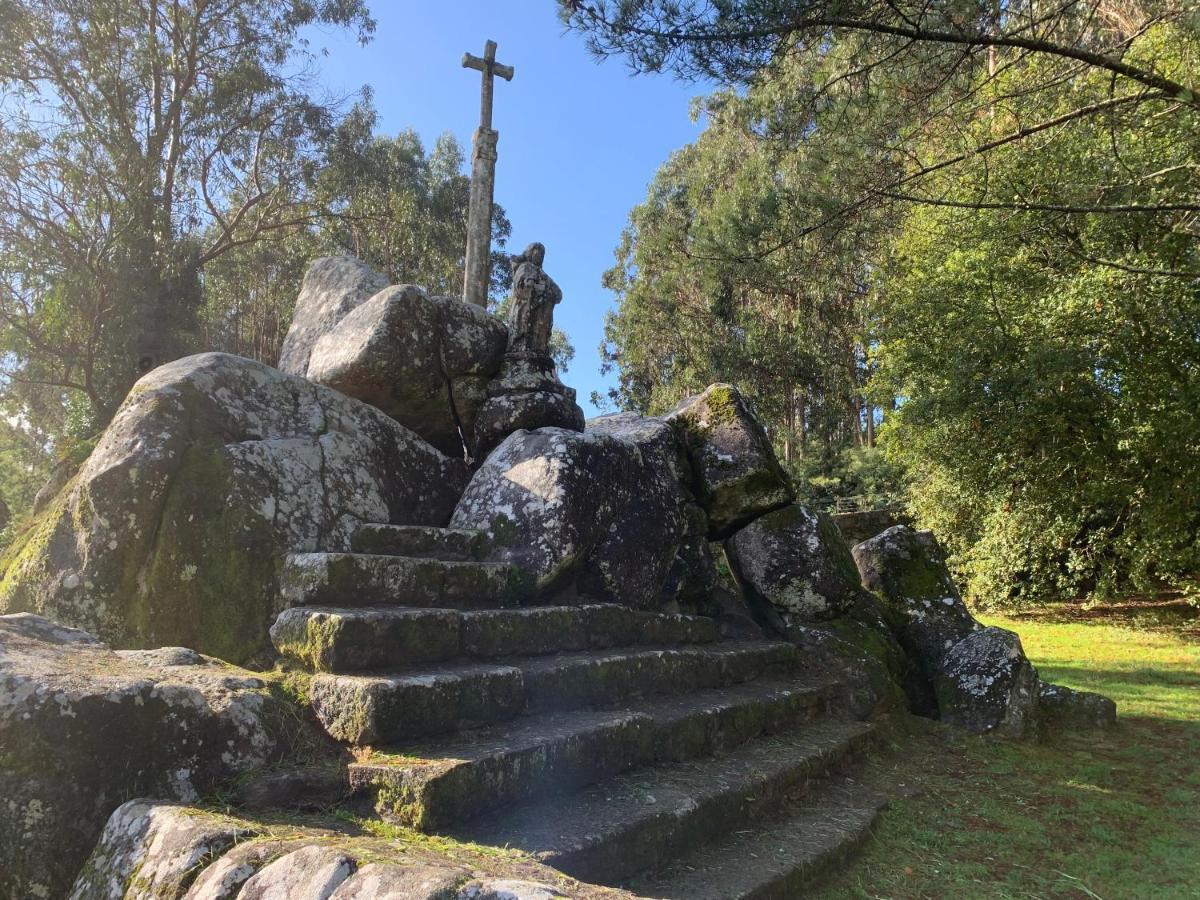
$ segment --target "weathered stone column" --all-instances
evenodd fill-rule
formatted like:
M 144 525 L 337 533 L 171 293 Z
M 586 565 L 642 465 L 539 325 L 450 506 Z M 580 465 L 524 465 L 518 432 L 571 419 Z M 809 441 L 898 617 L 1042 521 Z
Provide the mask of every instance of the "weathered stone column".
M 490 236 L 494 189 L 494 176 L 497 153 L 498 131 L 482 126 L 475 131 L 473 142 L 472 167 L 463 296 L 465 302 L 486 308 L 488 297 L 490 258 Z

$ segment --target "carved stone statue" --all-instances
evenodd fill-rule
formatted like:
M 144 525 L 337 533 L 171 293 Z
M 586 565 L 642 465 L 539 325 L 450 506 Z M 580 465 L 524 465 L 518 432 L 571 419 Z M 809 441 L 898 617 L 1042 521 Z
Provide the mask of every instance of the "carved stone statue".
M 528 245 L 522 254 L 510 257 L 513 276 L 513 293 L 509 313 L 509 352 L 528 352 L 548 355 L 553 323 L 553 309 L 563 298 L 561 289 L 543 270 L 545 248 L 543 244 L 535 242 Z

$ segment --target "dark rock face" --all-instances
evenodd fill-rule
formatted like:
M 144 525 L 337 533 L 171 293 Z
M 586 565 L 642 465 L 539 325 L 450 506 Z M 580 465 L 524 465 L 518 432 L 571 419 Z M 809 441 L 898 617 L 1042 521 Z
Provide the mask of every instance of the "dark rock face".
M 763 429 L 736 388 L 727 384 L 713 384 L 699 395 L 686 399 L 663 417 L 676 429 L 687 450 L 691 464 L 697 498 L 709 518 L 709 538 L 721 540 L 761 514 L 792 502 L 794 496 Z
M 447 455 L 463 457 L 463 437 L 470 438 L 491 377 L 499 370 L 508 336 L 505 324 L 481 308 L 455 298 L 432 296 L 413 284 L 385 288 L 349 312 L 314 342 L 306 373 L 308 379 L 372 405 L 403 424 Z
M 287 374 L 304 376 L 308 369 L 312 350 L 319 338 L 330 331 L 345 315 L 388 286 L 387 278 L 356 258 L 349 256 L 340 256 L 314 259 L 306 274 L 296 303 L 292 321 L 282 347 L 278 368 Z
M 987 627 L 968 635 L 956 643 L 945 656 L 940 669 L 933 681 L 941 719 L 976 732 L 990 732 L 1013 737 L 1021 737 L 1037 729 L 1038 679 L 1036 670 L 1025 656 L 1019 638 L 1015 633 L 996 627 Z
M 1117 706 L 1111 699 L 1097 693 L 1076 690 L 1063 686 L 1039 681 L 1038 690 L 1039 718 L 1044 727 L 1064 727 L 1078 729 L 1107 728 L 1116 724 Z
M 826 514 L 814 512 L 799 504 L 792 504 L 759 517 L 729 538 L 725 545 L 729 563 L 752 606 L 780 619 L 784 625 L 820 622 L 838 617 L 852 607 L 862 589 L 853 557 L 837 529 Z
M 895 526 L 853 548 L 852 553 L 865 588 L 878 597 L 891 620 L 901 644 L 920 666 L 927 677 L 932 678 L 941 671 L 945 656 L 957 642 L 980 627 L 964 604 L 945 563 L 941 549 L 930 532 L 918 532 L 903 526 Z
M 678 445 L 670 428 L 660 421 L 625 415 L 594 420 L 583 434 L 553 427 L 513 433 L 492 453 L 471 480 L 450 522 L 453 527 L 487 531 L 493 543 L 492 558 L 520 565 L 545 593 L 570 592 L 616 601 L 639 608 L 654 608 L 661 604 L 662 591 L 686 530 Z
M 153 657 L 121 657 L 83 631 L 62 627 L 35 615 L 0 616 L 0 817 L 0 897 L 64 897 L 112 810 L 131 797 L 148 795 L 189 801 L 224 780 L 261 767 L 279 757 L 292 738 L 286 713 L 261 679 L 207 658 L 176 665 L 139 661 Z M 188 859 L 189 849 L 210 840 L 206 833 L 188 831 L 170 855 L 172 860 Z M 122 827 L 129 840 L 142 840 L 150 831 Z M 173 863 L 159 873 L 165 879 L 178 870 Z M 102 891 L 81 896 L 110 896 Z
M 487 401 L 480 406 L 474 422 L 474 455 L 476 459 L 483 459 L 506 437 L 518 430 L 554 427 L 583 432 L 585 425 L 583 412 L 576 402 L 576 392 L 559 381 L 552 358 L 548 355 L 530 352 L 511 352 L 505 355 L 499 374 L 487 385 Z
M 759 517 L 724 542 L 728 562 L 753 612 L 774 631 L 804 649 L 811 666 L 834 672 L 845 689 L 847 701 L 858 715 L 903 705 L 899 684 L 907 678 L 908 663 L 874 598 L 863 589 L 849 548 L 828 515 L 812 511 L 799 504 L 792 504 Z
M 352 536 L 362 522 L 444 525 L 465 482 L 465 464 L 450 459 L 376 409 L 327 389 L 240 357 L 211 353 L 181 359 L 153 371 L 137 383 L 77 476 L 9 553 L 0 587 L 0 611 L 33 611 L 87 629 L 118 646 L 184 645 L 240 663 L 270 651 L 267 630 L 277 605 L 279 569 L 287 551 L 349 550 Z

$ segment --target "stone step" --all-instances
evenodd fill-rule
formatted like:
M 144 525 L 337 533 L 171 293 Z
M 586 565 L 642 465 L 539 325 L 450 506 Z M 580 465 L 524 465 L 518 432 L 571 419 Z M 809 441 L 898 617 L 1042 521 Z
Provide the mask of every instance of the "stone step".
M 294 607 L 282 612 L 271 629 L 271 639 L 280 654 L 319 672 L 345 672 L 404 667 L 464 657 L 490 659 L 508 655 L 532 656 L 568 651 L 619 646 L 711 643 L 719 638 L 716 621 L 706 617 L 649 613 L 611 604 L 465 611 L 400 607 Z
M 358 745 L 405 742 L 432 735 L 510 719 L 520 714 L 613 705 L 636 697 L 680 693 L 750 681 L 762 675 L 787 673 L 798 667 L 800 653 L 792 644 L 764 641 L 744 641 L 695 646 L 575 652 L 548 657 L 519 657 L 492 664 L 459 662 L 412 669 L 396 674 L 362 675 L 316 674 L 309 687 L 313 708 L 328 733 L 337 740 Z
M 547 714 L 459 734 L 447 739 L 406 747 L 391 747 L 348 769 L 354 792 L 373 796 L 376 812 L 386 819 L 427 831 L 541 796 L 577 789 L 623 771 L 654 763 L 677 761 L 720 752 L 766 734 L 775 734 L 811 720 L 821 712 L 829 693 L 825 684 L 763 681 L 644 701 L 632 708 Z
M 521 606 L 531 601 L 532 587 L 526 574 L 511 564 L 470 561 L 453 561 L 384 555 L 347 553 L 298 553 L 287 555 L 281 575 L 280 591 L 286 606 L 321 606 L 354 607 L 389 605 L 428 608 L 471 609 Z
M 623 886 L 640 896 L 678 900 L 786 900 L 807 895 L 824 874 L 845 861 L 861 846 L 881 811 L 887 806 L 885 797 L 851 781 L 840 779 L 821 784 L 798 800 L 787 802 L 781 815 L 747 829 L 741 829 L 718 842 L 695 849 L 662 871 L 634 879 Z
M 358 553 L 434 558 L 449 561 L 481 560 L 489 547 L 486 533 L 475 530 L 367 523 L 360 526 L 352 538 L 352 549 Z
M 758 824 L 782 808 L 789 796 L 804 792 L 809 782 L 847 766 L 868 741 L 872 727 L 867 723 L 824 720 L 802 726 L 794 732 L 760 739 L 724 755 L 653 766 L 616 776 L 585 789 L 454 826 L 443 832 L 457 839 L 520 850 L 578 879 L 616 886 L 641 873 L 659 870 L 684 854 Z

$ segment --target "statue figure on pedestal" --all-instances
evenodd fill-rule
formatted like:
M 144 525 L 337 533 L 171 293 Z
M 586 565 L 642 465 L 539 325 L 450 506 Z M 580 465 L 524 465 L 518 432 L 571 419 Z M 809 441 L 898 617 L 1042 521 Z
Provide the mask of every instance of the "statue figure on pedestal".
M 538 241 L 528 245 L 522 254 L 510 257 L 513 276 L 513 292 L 509 315 L 509 352 L 527 352 L 548 355 L 553 323 L 553 309 L 564 298 L 561 289 L 544 271 L 545 246 Z

